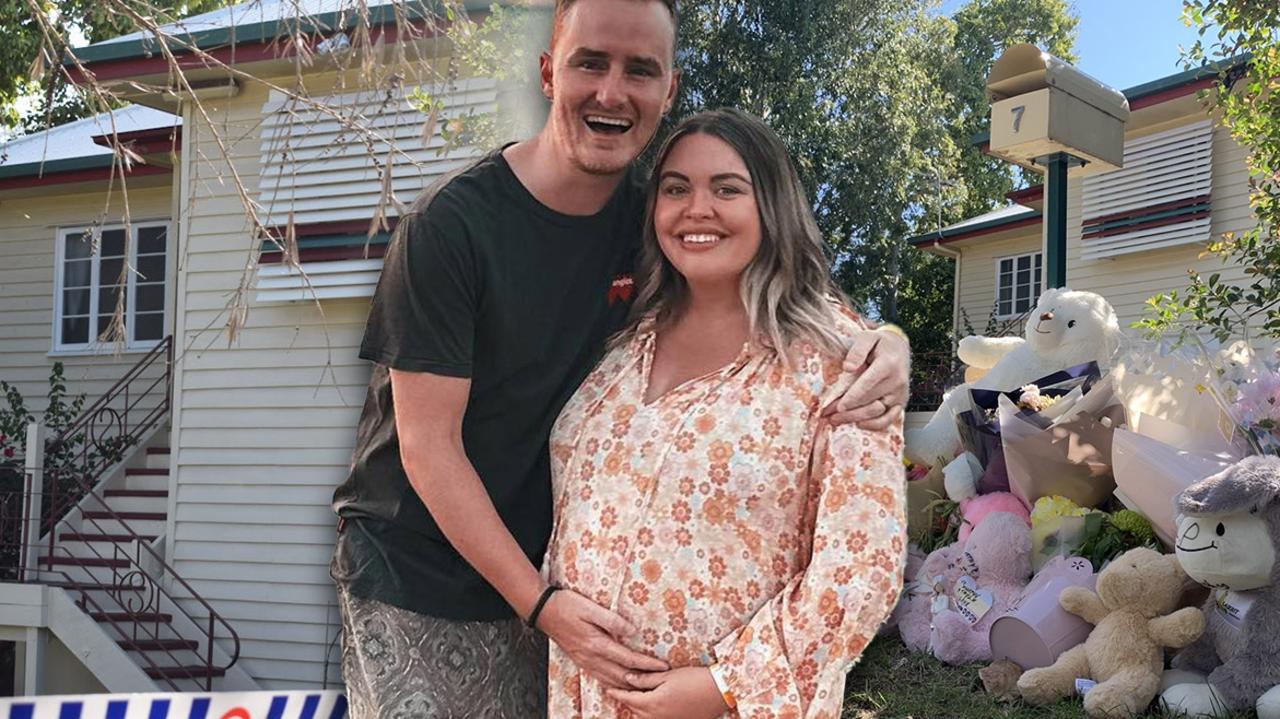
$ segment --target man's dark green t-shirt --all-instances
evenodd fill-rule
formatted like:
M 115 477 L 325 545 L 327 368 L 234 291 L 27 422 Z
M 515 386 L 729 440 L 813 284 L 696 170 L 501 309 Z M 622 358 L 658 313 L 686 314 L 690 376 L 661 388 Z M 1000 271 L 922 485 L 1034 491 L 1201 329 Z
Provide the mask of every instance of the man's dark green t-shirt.
M 512 617 L 509 606 L 450 545 L 409 483 L 400 459 L 388 369 L 470 378 L 470 394 L 461 429 L 465 452 L 514 538 L 536 567 L 545 552 L 552 521 L 548 437 L 559 411 L 600 356 L 604 342 L 625 320 L 632 292 L 631 273 L 642 220 L 643 199 L 638 172 L 630 172 L 603 209 L 592 217 L 559 214 L 537 201 L 518 180 L 501 153 L 493 153 L 443 183 L 402 222 L 389 245 L 359 355 L 375 363 L 359 425 L 350 476 L 335 492 L 333 507 L 343 520 L 331 573 L 351 593 L 427 615 L 460 620 L 492 620 Z

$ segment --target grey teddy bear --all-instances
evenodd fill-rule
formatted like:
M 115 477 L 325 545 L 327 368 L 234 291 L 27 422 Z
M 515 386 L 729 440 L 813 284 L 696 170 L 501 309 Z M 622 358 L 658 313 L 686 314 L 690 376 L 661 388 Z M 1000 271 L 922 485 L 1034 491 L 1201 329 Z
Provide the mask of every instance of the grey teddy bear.
M 1206 629 L 1201 637 L 1174 657 L 1173 669 L 1162 679 L 1162 700 L 1169 709 L 1194 717 L 1222 717 L 1229 711 L 1256 708 L 1259 719 L 1280 719 L 1280 511 L 1280 457 L 1250 457 L 1185 489 L 1178 497 L 1177 557 L 1189 576 L 1213 589 L 1205 606 Z

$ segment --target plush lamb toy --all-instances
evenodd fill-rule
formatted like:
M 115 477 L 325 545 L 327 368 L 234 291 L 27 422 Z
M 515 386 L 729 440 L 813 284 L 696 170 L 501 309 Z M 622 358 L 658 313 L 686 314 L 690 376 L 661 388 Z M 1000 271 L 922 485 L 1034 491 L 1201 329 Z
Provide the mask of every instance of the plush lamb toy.
M 1203 610 L 1208 624 L 1204 635 L 1174 658 L 1174 670 L 1165 674 L 1163 700 L 1174 712 L 1184 712 L 1190 717 L 1221 717 L 1233 710 L 1256 709 L 1259 719 L 1280 719 L 1280 561 L 1280 458 L 1254 456 L 1185 489 L 1178 498 L 1177 556 L 1188 576 L 1214 589 Z
M 1098 574 L 1096 594 L 1082 587 L 1067 587 L 1058 598 L 1062 607 L 1095 626 L 1084 643 L 1062 653 L 1052 666 L 1028 670 L 1017 682 L 1022 698 L 1033 704 L 1047 704 L 1072 694 L 1079 678 L 1098 682 L 1084 694 L 1084 711 L 1095 719 L 1127 719 L 1145 711 L 1159 689 L 1163 664 L 1163 647 L 1183 648 L 1199 637 L 1204 627 L 1204 616 L 1198 608 L 1190 607 L 1174 611 L 1186 577 L 1175 556 L 1137 547 L 1117 557 Z
M 962 384 L 952 390 L 927 424 L 920 429 L 907 432 L 905 453 L 912 462 L 925 465 L 949 462 L 958 450 L 960 441 L 955 425 L 955 415 L 967 407 L 967 388 L 1011 390 L 1063 369 L 1095 360 L 1105 369 L 1119 345 L 1121 333 L 1116 315 L 1110 304 L 1101 295 L 1062 288 L 1045 291 L 1027 321 L 1024 338 L 969 336 L 960 341 L 957 354 L 966 365 L 989 370 L 974 384 Z
M 997 511 L 984 519 L 972 532 L 965 543 L 960 562 L 965 573 L 958 577 L 952 585 L 949 607 L 934 614 L 929 650 L 941 661 L 956 665 L 991 659 L 989 632 L 990 625 L 1014 603 L 1031 579 L 1031 533 L 1025 517 Z

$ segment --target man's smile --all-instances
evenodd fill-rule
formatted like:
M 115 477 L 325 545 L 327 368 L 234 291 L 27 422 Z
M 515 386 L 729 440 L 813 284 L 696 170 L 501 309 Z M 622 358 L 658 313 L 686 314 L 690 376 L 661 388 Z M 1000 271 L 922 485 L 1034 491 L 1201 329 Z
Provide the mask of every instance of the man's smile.
M 600 114 L 589 114 L 583 120 L 590 130 L 596 133 L 617 135 L 627 133 L 633 126 L 633 122 L 625 118 Z

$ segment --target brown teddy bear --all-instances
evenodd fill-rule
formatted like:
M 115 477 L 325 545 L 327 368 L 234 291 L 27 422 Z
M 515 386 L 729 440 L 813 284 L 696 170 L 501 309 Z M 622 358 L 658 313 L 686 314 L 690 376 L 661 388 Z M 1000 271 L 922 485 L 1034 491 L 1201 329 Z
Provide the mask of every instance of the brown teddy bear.
M 1145 710 L 1159 690 L 1163 664 L 1163 647 L 1182 648 L 1198 638 L 1206 625 L 1201 609 L 1191 607 L 1174 611 L 1187 577 L 1174 555 L 1163 555 L 1151 549 L 1137 548 L 1120 555 L 1098 574 L 1096 594 L 1082 587 L 1068 587 L 1058 597 L 1063 608 L 1095 625 L 1086 642 L 1063 653 L 1051 666 L 1027 671 L 1017 682 L 1022 698 L 1033 704 L 1048 704 L 1071 694 L 1077 687 L 1077 679 L 1090 680 L 1081 685 L 1086 713 L 1095 719 L 1126 719 Z

